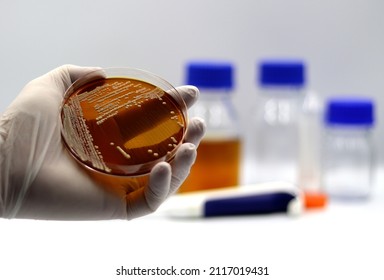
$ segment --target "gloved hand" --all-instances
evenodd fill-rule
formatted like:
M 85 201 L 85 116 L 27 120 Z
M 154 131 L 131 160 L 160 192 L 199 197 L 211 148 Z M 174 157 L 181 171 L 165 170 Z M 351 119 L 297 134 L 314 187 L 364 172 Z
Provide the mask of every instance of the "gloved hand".
M 65 91 L 77 78 L 95 69 L 70 65 L 64 65 L 28 83 L 21 93 L 7 109 L 0 119 L 0 216 L 8 218 L 58 219 L 73 220 L 110 219 L 131 219 L 151 213 L 157 209 L 171 194 L 175 192 L 187 176 L 196 156 L 196 148 L 204 134 L 205 128 L 204 122 L 197 118 L 190 120 L 185 141 L 181 146 L 171 164 L 164 162 L 158 163 L 151 171 L 148 185 L 131 193 L 124 199 L 107 192 L 102 188 L 84 172 L 70 155 L 63 145 L 61 137 L 59 112 Z M 198 90 L 190 85 L 177 88 L 188 106 L 192 105 L 198 97 Z

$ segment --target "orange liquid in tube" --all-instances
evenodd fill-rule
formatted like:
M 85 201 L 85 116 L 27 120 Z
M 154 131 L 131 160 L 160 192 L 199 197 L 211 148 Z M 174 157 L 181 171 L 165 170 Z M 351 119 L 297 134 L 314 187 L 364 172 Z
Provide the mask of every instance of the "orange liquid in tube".
M 148 183 L 148 174 L 153 166 L 160 161 L 171 161 L 177 149 L 182 142 L 186 128 L 186 117 L 179 100 L 159 87 L 143 81 L 124 77 L 111 77 L 94 79 L 76 88 L 67 96 L 63 105 L 61 114 L 63 129 L 63 137 L 67 146 L 71 153 L 90 175 L 109 190 L 122 196 L 139 188 Z
M 179 190 L 180 193 L 187 192 L 228 187 L 232 187 L 238 185 L 240 178 L 239 171 L 240 161 L 240 142 L 239 138 L 218 139 L 212 138 L 213 139 L 207 138 L 201 141 L 197 150 L 198 154 L 195 162 L 188 177 L 182 185 Z

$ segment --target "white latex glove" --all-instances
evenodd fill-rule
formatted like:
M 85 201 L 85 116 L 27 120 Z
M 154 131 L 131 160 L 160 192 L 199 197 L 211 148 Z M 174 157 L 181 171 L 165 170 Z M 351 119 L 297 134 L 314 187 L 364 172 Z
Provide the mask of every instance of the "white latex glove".
M 187 176 L 196 156 L 196 148 L 204 134 L 205 128 L 204 122 L 200 119 L 191 119 L 189 124 L 185 142 L 180 148 L 171 164 L 164 162 L 157 164 L 151 171 L 149 185 L 131 193 L 124 199 L 108 193 L 90 178 L 79 166 L 64 147 L 61 139 L 59 113 L 65 91 L 77 78 L 95 69 L 70 65 L 64 65 L 28 83 L 19 95 L 0 118 L 0 216 L 7 218 L 60 219 L 68 220 L 131 219 L 151 213 L 157 209 L 171 194 L 175 192 Z M 192 105 L 198 97 L 198 91 L 195 87 L 185 86 L 177 88 L 188 106 Z

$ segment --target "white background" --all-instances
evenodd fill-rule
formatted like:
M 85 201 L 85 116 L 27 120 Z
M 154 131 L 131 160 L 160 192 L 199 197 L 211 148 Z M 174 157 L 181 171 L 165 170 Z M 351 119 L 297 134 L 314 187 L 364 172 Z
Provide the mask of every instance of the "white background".
M 145 69 L 160 75 L 176 86 L 184 83 L 184 65 L 187 60 L 197 58 L 212 58 L 232 60 L 236 66 L 236 90 L 235 103 L 244 118 L 255 94 L 256 60 L 265 57 L 292 57 L 306 59 L 308 67 L 308 85 L 325 97 L 335 94 L 359 94 L 373 97 L 377 103 L 377 123 L 374 137 L 379 161 L 384 155 L 380 145 L 384 137 L 382 104 L 384 91 L 384 2 L 380 0 L 288 0 L 198 0 L 82 1 L 40 1 L 0 0 L 0 111 L 4 110 L 28 81 L 60 65 L 69 63 L 87 66 L 127 66 Z M 383 217 L 382 178 L 377 175 L 375 188 L 376 196 L 369 204 L 349 205 L 332 204 L 324 211 L 307 213 L 301 218 L 292 220 L 284 216 L 262 217 L 250 217 L 204 221 L 173 221 L 155 216 L 131 222 L 88 222 L 0 221 L 0 279 L 114 279 L 114 270 L 121 266 L 169 266 L 205 268 L 216 265 L 261 265 L 270 267 L 271 275 L 268 279 L 348 279 L 384 279 L 380 264 L 382 259 L 384 233 L 380 223 Z
M 227 59 L 234 62 L 236 69 L 236 91 L 235 102 L 243 118 L 256 94 L 256 61 L 265 57 L 285 57 L 302 58 L 308 63 L 308 86 L 323 95 L 348 94 L 366 95 L 375 98 L 378 104 L 377 139 L 384 139 L 384 130 L 380 128 L 384 114 L 380 110 L 384 88 L 384 45 L 383 18 L 384 2 L 380 0 L 288 0 L 243 0 L 235 1 L 197 0 L 193 1 L 167 0 L 114 0 L 108 1 L 94 0 L 38 1 L 0 0 L 0 72 L 1 90 L 0 111 L 4 110 L 28 81 L 60 65 L 68 63 L 86 66 L 127 66 L 145 69 L 161 76 L 176 86 L 184 83 L 184 64 L 188 59 L 203 58 Z

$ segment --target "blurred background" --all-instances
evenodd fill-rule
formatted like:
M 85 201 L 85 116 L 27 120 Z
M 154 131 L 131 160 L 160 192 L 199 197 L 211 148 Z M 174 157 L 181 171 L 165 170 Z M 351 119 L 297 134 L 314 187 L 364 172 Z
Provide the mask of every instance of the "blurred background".
M 63 64 L 106 67 L 123 66 L 141 68 L 157 74 L 176 86 L 185 84 L 185 63 L 192 59 L 221 59 L 232 61 L 235 66 L 235 89 L 234 102 L 244 126 L 251 106 L 256 97 L 256 64 L 259 59 L 275 57 L 302 59 L 306 63 L 308 88 L 315 91 L 323 98 L 337 94 L 354 94 L 371 97 L 376 101 L 376 123 L 374 133 L 374 142 L 378 163 L 383 164 L 384 150 L 381 145 L 384 134 L 383 122 L 384 112 L 381 108 L 384 101 L 384 1 L 378 0 L 288 0 L 196 0 L 192 1 L 168 0 L 82 0 L 51 1 L 45 0 L 28 1 L 14 0 L 0 0 L 0 112 L 4 111 L 27 82 Z M 339 220 L 326 221 L 321 217 L 319 221 L 337 227 L 340 220 L 345 221 L 343 214 L 351 211 L 343 209 L 335 215 Z M 110 270 L 122 262 L 122 254 L 108 263 Z M 315 231 L 325 229 L 310 222 L 299 229 L 310 227 Z M 134 225 L 147 237 L 147 224 L 141 228 L 137 221 Z M 354 218 L 347 218 L 347 230 L 353 230 Z M 288 229 L 286 236 L 292 237 L 297 236 L 297 231 Z M 251 225 L 246 225 L 247 237 L 252 238 Z M 271 232 L 285 230 L 276 225 L 271 225 Z M 267 238 L 271 235 L 267 229 L 258 233 Z M 272 263 L 275 255 L 267 255 L 265 261 Z M 79 239 L 87 237 L 85 225 Z M 41 233 L 36 229 L 31 235 L 38 237 Z M 111 248 L 104 244 L 102 250 L 110 252 Z M 223 224 L 217 225 L 219 230 L 227 230 Z M 91 230 L 100 230 L 99 226 L 93 225 Z M 372 253 L 359 247 L 361 253 Z M 142 265 L 146 256 L 142 254 L 140 258 Z M 260 249 L 264 253 L 269 249 L 265 246 Z M 113 223 L 113 228 L 119 231 L 120 227 Z M 175 226 L 169 227 L 182 235 Z M 384 182 L 378 174 L 377 182 Z M 259 224 L 265 225 L 265 220 L 259 220 Z M 349 250 L 348 243 L 341 247 Z M 167 232 L 161 233 L 163 237 L 169 236 Z M 355 214 L 360 215 L 357 210 L 351 210 Z M 189 223 L 186 228 L 194 230 Z M 376 232 L 376 241 L 381 240 Z M 209 235 L 201 238 L 216 238 Z M 278 264 L 282 267 L 283 257 Z M 159 222 L 153 223 L 161 228 Z M 166 249 L 162 244 L 160 250 Z M 66 250 L 63 244 L 60 249 Z M 78 238 L 70 234 L 70 238 Z
M 354 94 L 372 96 L 377 101 L 377 128 L 375 138 L 378 147 L 384 136 L 382 125 L 383 113 L 380 108 L 383 101 L 384 83 L 382 76 L 384 72 L 384 39 L 382 14 L 384 3 L 379 0 L 306 1 L 302 0 L 244 0 L 236 1 L 224 0 L 219 2 L 212 0 L 180 1 L 173 0 L 111 1 L 92 0 L 76 1 L 72 0 L 62 1 L 14 1 L 0 0 L 0 31 L 1 37 L 0 52 L 1 94 L 0 111 L 4 110 L 28 81 L 60 65 L 69 63 L 86 66 L 100 66 L 104 67 L 125 66 L 141 68 L 156 73 L 175 85 L 185 84 L 185 62 L 191 59 L 227 59 L 235 64 L 235 91 L 234 102 L 243 119 L 256 95 L 256 61 L 266 57 L 302 58 L 306 63 L 309 88 L 324 96 L 339 94 Z M 380 162 L 383 157 L 383 149 L 379 148 Z

